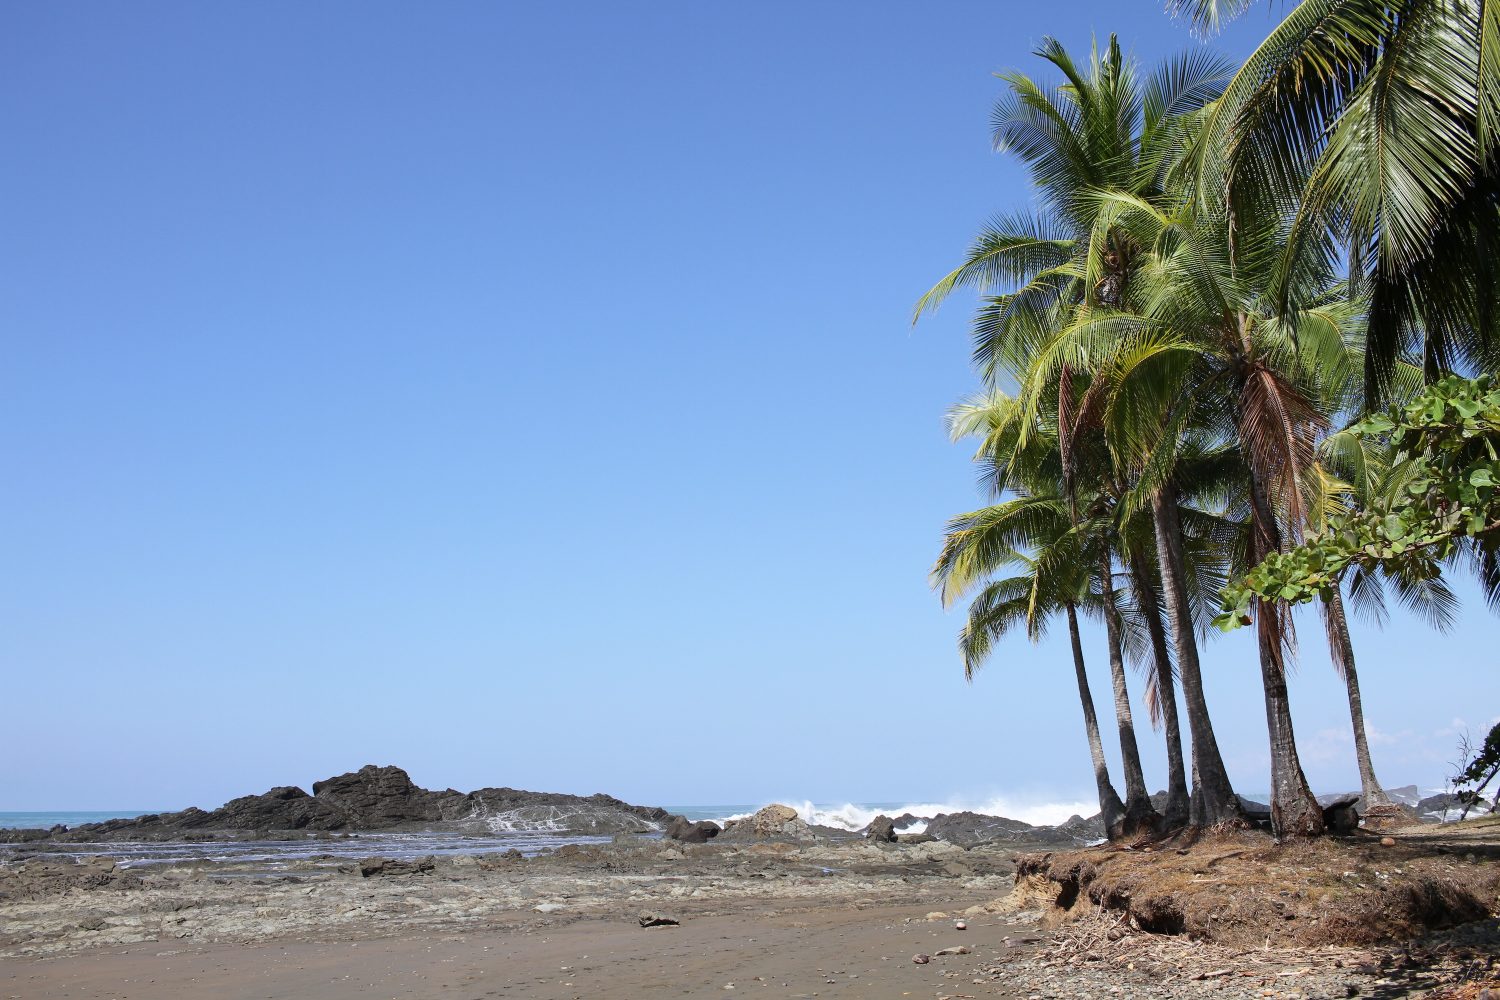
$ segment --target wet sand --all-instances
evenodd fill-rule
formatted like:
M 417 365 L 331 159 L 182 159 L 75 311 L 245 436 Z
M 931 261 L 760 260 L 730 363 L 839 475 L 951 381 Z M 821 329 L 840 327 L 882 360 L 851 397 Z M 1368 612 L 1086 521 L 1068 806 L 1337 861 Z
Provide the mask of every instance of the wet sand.
M 1030 931 L 992 919 L 970 919 L 967 931 L 955 931 L 951 921 L 927 921 L 923 907 L 825 905 L 792 912 L 754 912 L 685 918 L 681 926 L 643 929 L 632 919 L 587 917 L 563 926 L 475 932 L 461 935 L 163 949 L 153 946 L 108 950 L 41 960 L 13 959 L 0 963 L 0 997 L 32 1000 L 170 1000 L 213 997 L 228 1000 L 339 1000 L 524 997 L 539 1000 L 686 996 L 799 998 L 1012 997 L 1004 984 L 973 985 L 974 968 L 1020 946 Z M 927 965 L 913 964 L 912 955 L 967 944 L 972 954 L 936 957 Z

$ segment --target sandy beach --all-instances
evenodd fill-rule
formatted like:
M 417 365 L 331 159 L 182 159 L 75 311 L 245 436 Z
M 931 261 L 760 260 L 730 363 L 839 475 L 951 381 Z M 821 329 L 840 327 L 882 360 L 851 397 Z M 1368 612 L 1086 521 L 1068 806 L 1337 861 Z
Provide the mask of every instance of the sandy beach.
M 1435 996 L 1478 996 L 1451 989 L 1494 981 L 1500 928 L 1493 916 L 1399 942 L 1311 945 L 1286 933 L 1252 944 L 1144 932 L 1127 911 L 1087 904 L 1064 912 L 1028 879 L 1016 886 L 1016 858 L 1065 857 L 1012 844 L 964 848 L 945 843 L 775 842 L 687 844 L 621 837 L 613 844 L 568 847 L 532 858 L 494 855 L 413 863 L 367 864 L 269 875 L 213 864 L 165 866 L 134 872 L 101 860 L 63 866 L 37 858 L 9 869 L 0 906 L 0 999 L 18 1000 L 222 997 L 249 1000 L 450 997 L 607 998 L 753 995 L 769 997 L 931 998 L 1120 996 L 1133 998 L 1402 996 L 1440 990 Z M 1409 846 L 1385 850 L 1377 837 L 1339 857 L 1372 883 L 1434 863 L 1491 892 L 1495 834 L 1449 842 L 1414 830 Z M 1264 837 L 1168 852 L 1170 864 L 1223 866 L 1253 851 L 1279 851 Z M 1244 904 L 1283 907 L 1289 875 L 1262 886 L 1242 873 L 1224 882 Z M 1105 872 L 1136 853 L 1099 847 L 1079 855 Z M 1309 898 L 1297 916 L 1311 921 L 1334 905 Z M 671 918 L 676 925 L 642 927 L 642 913 Z
M 824 905 L 777 913 L 760 910 L 685 919 L 681 926 L 643 929 L 631 920 L 590 917 L 552 926 L 488 928 L 468 934 L 365 939 L 345 942 L 294 941 L 250 946 L 221 945 L 182 949 L 114 949 L 40 961 L 9 960 L 0 966 L 0 994 L 28 998 L 179 998 L 213 996 L 233 1000 L 320 998 L 327 1000 L 422 997 L 481 998 L 515 996 L 542 998 L 743 995 L 786 997 L 928 997 L 966 993 L 978 954 L 937 958 L 926 966 L 911 963 L 911 955 L 965 943 L 982 953 L 995 950 L 1004 938 L 1025 938 L 1026 929 L 991 920 L 975 922 L 966 933 L 925 920 L 922 907 Z M 982 996 L 1014 995 L 988 986 Z

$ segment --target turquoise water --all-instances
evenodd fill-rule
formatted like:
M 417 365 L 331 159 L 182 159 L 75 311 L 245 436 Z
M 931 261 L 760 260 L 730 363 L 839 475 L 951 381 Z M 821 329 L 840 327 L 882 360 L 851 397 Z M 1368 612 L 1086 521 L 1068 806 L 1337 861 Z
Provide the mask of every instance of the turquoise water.
M 101 810 L 97 811 L 4 812 L 0 812 L 0 829 L 20 829 L 35 828 L 46 829 L 59 824 L 70 827 L 120 818 L 134 818 L 149 813 L 153 810 Z

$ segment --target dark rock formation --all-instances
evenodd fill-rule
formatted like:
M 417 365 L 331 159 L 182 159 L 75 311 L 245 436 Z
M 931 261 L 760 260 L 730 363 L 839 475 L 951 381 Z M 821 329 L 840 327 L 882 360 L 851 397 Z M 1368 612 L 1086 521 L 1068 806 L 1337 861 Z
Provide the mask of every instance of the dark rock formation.
M 966 811 L 949 814 L 939 814 L 928 823 L 926 833 L 940 840 L 966 847 L 996 841 L 1034 839 L 1031 835 L 1038 829 L 1020 821 Z
M 210 812 L 194 807 L 181 811 L 87 824 L 72 829 L 0 831 L 0 842 L 148 840 L 214 839 L 272 832 L 307 835 L 319 833 L 400 830 L 450 830 L 456 832 L 532 831 L 581 834 L 643 833 L 662 830 L 671 818 L 664 809 L 631 805 L 607 795 L 580 796 L 554 793 L 536 793 L 507 788 L 485 788 L 467 794 L 455 790 L 431 791 L 416 786 L 402 768 L 368 765 L 357 771 L 314 782 L 312 795 L 295 786 L 281 786 L 259 795 L 239 797 Z
M 671 839 L 689 843 L 703 843 L 719 835 L 721 830 L 717 823 L 707 820 L 694 822 L 681 817 L 674 817 L 664 834 Z
M 1319 803 L 1322 808 L 1326 832 L 1333 834 L 1346 835 L 1355 832 L 1359 825 L 1359 816 L 1355 806 L 1360 802 L 1360 795 L 1353 793 L 1347 793 L 1342 795 L 1321 797 Z
M 403 769 L 393 766 L 379 767 L 368 765 L 359 770 L 313 783 L 313 796 L 333 809 L 350 818 L 351 824 L 364 829 L 380 829 L 408 823 L 429 823 L 459 817 L 463 811 L 462 805 L 466 797 L 457 791 L 433 792 L 417 787 Z
M 864 832 L 867 839 L 878 842 L 895 842 L 897 838 L 895 831 L 895 824 L 893 819 L 884 815 L 879 815 L 867 826 Z
M 464 804 L 449 806 L 458 810 L 452 818 L 479 821 L 490 831 L 527 830 L 605 835 L 661 831 L 671 821 L 672 815 L 662 808 L 631 805 L 611 796 L 600 793 L 585 797 L 558 793 L 539 793 L 501 787 L 480 789 L 466 795 Z
M 1096 815 L 1087 819 L 1075 814 L 1061 824 L 1052 828 L 1056 834 L 1069 837 L 1081 844 L 1089 844 L 1105 839 L 1107 833 L 1101 816 Z
M 1271 809 L 1268 804 L 1249 799 L 1243 796 L 1237 796 L 1247 819 L 1255 825 L 1269 829 L 1271 820 Z
M 1034 826 L 1017 820 L 965 811 L 949 814 L 939 814 L 928 823 L 925 833 L 940 840 L 967 848 L 982 844 L 996 842 L 1027 843 L 1049 843 L 1064 846 L 1077 846 L 1094 842 L 1104 838 L 1105 834 L 1101 818 L 1097 815 L 1087 819 L 1075 815 L 1059 826 Z M 908 842 L 904 835 L 901 842 Z
M 308 795 L 303 789 L 293 786 L 280 786 L 260 795 L 237 797 L 212 813 L 198 813 L 199 824 L 242 829 L 311 830 L 336 830 L 346 823 L 346 817 L 336 806 Z
M 389 859 L 381 857 L 373 857 L 361 861 L 358 866 L 359 873 L 363 878 L 378 877 L 411 877 L 431 874 L 436 868 L 435 858 L 430 855 L 410 860 Z

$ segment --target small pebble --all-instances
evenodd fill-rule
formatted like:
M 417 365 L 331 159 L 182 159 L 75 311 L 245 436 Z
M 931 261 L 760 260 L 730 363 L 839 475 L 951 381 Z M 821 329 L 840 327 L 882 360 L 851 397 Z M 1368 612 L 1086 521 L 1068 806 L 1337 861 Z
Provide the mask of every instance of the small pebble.
M 924 953 L 918 953 L 912 957 L 912 962 L 916 964 L 927 964 L 931 961 L 930 956 Z

